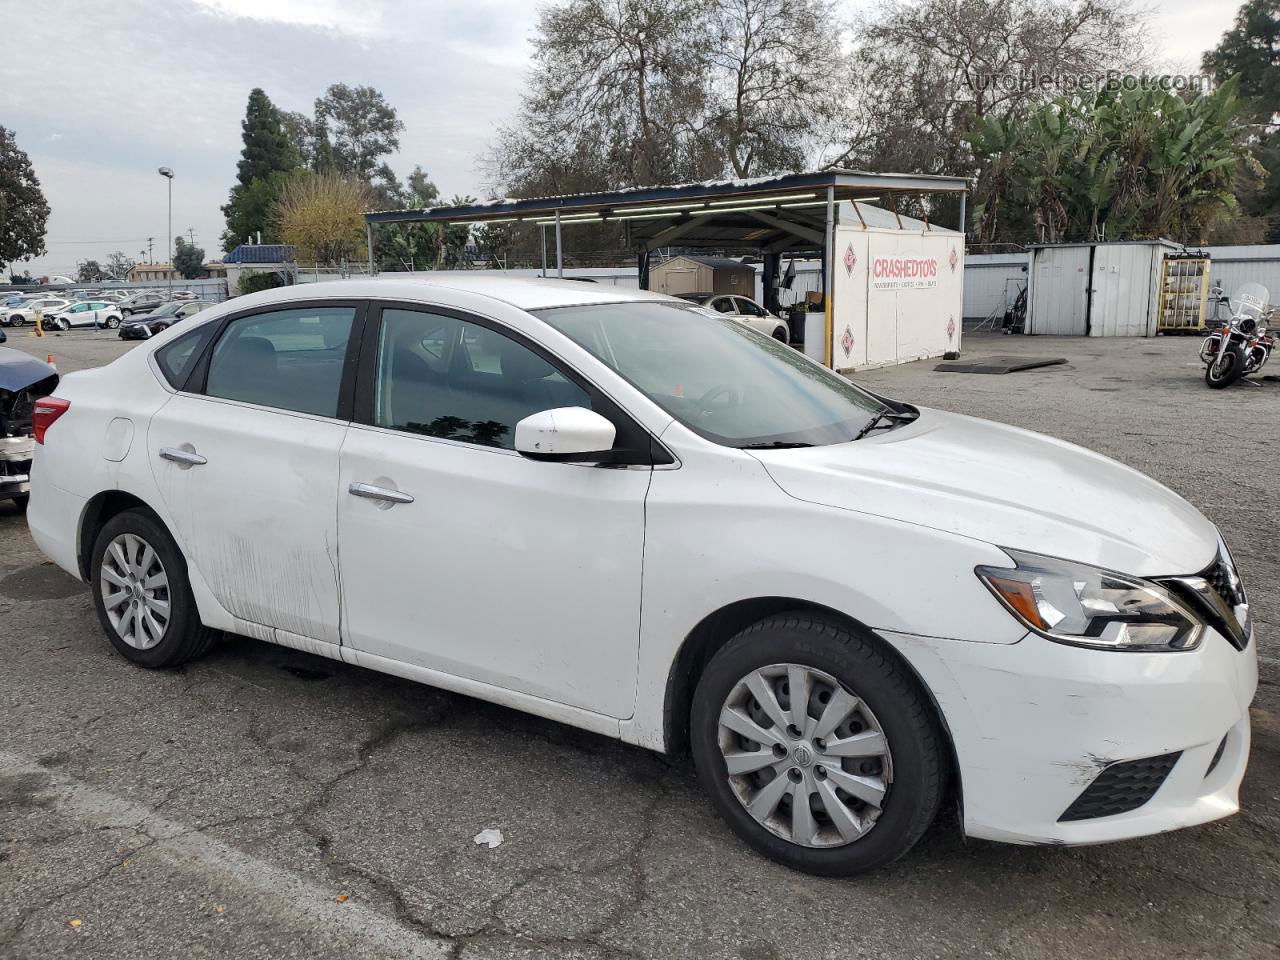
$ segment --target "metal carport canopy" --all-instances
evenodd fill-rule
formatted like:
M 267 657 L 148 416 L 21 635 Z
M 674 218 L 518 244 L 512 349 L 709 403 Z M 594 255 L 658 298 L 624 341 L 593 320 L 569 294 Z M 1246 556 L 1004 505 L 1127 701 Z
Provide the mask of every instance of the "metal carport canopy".
M 672 245 L 689 248 L 756 247 L 767 253 L 825 250 L 835 201 L 872 199 L 899 194 L 960 194 L 963 229 L 964 200 L 969 184 L 964 177 L 871 173 L 834 169 L 816 172 L 783 174 L 759 178 L 625 189 L 606 192 L 520 199 L 501 199 L 463 206 L 365 213 L 371 273 L 374 263 L 372 224 L 432 222 L 445 223 L 523 222 L 556 229 L 556 268 L 562 273 L 561 228 L 574 224 L 616 222 L 624 224 L 628 245 L 645 252 Z

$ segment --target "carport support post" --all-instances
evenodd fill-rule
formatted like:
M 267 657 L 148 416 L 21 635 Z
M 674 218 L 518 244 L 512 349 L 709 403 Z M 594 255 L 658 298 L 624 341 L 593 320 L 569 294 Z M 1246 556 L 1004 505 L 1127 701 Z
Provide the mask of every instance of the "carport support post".
M 963 244 L 966 231 L 966 208 L 967 190 L 960 192 L 959 211 L 959 229 L 962 235 L 962 244 Z
M 542 274 L 543 279 L 547 276 L 547 260 L 546 237 L 546 229 L 545 224 L 539 225 L 541 248 Z
M 371 277 L 374 272 L 374 245 L 371 222 L 366 221 L 366 231 L 368 262 L 368 272 Z
M 555 238 L 556 250 L 557 272 L 558 277 L 563 278 L 563 261 L 562 246 L 561 223 L 560 212 L 557 207 L 555 221 Z
M 650 252 L 642 249 L 638 253 L 638 287 L 642 290 L 648 290 L 650 282 Z
M 834 283 L 834 219 L 835 213 L 834 186 L 828 186 L 826 193 L 826 215 L 824 239 L 823 272 L 824 345 L 824 362 L 827 367 L 833 368 L 833 325 L 832 294 Z

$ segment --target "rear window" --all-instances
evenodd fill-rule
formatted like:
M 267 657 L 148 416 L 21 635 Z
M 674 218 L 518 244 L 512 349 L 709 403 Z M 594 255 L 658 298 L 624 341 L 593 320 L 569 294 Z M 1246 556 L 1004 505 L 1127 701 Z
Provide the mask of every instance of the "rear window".
M 217 325 L 217 323 L 205 325 L 178 338 L 156 352 L 156 361 L 163 375 L 171 387 L 178 390 L 182 389 Z

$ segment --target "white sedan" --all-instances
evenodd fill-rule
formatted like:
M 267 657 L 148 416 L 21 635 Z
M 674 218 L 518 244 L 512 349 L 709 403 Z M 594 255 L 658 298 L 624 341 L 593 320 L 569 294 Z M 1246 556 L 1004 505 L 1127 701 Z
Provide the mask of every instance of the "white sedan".
M 101 368 L 72 373 L 36 409 L 29 526 L 38 545 L 58 565 L 89 583 L 104 633 L 119 653 L 143 667 L 171 667 L 202 654 L 224 630 L 498 702 L 662 752 L 688 751 L 713 805 L 748 845 L 783 864 L 819 874 L 846 874 L 881 866 L 910 849 L 951 793 L 968 836 L 1035 844 L 1093 843 L 1167 831 L 1235 813 L 1248 753 L 1257 668 L 1246 594 L 1218 530 L 1186 501 L 1138 472 L 1076 446 L 1018 429 L 874 396 L 759 333 L 670 297 L 564 282 L 467 275 L 443 280 L 356 280 L 266 291 L 213 307 Z
M 735 294 L 714 294 L 693 293 L 680 295 L 682 299 L 702 306 L 711 311 L 735 320 L 784 343 L 789 342 L 789 329 L 785 321 L 771 314 L 763 307 L 750 298 Z

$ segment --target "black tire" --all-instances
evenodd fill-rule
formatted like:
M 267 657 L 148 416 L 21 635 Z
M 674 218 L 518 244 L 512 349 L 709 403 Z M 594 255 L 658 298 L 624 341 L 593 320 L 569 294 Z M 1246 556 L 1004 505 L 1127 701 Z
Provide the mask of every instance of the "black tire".
M 789 339 L 785 331 L 780 328 L 774 331 L 772 335 L 774 339 L 785 344 L 788 343 Z
M 25 511 L 29 503 L 29 494 L 22 494 L 11 498 L 14 505 L 20 511 Z
M 217 631 L 204 626 L 201 622 L 190 587 L 185 562 L 175 542 L 154 513 L 144 508 L 125 510 L 108 520 L 95 539 L 91 561 L 90 582 L 95 607 L 104 632 L 117 651 L 134 663 L 149 668 L 174 667 L 204 655 L 218 635 Z M 108 616 L 100 583 L 103 560 L 110 545 L 120 534 L 134 534 L 151 546 L 159 556 L 168 580 L 168 600 L 170 607 L 170 618 L 159 643 L 147 649 L 131 646 L 120 637 Z
M 119 327 L 121 322 L 119 318 L 112 316 L 108 316 L 104 321 L 106 329 L 115 329 Z
M 1211 389 L 1222 389 L 1231 385 L 1243 375 L 1244 365 L 1243 357 L 1238 349 L 1219 348 L 1227 350 L 1222 358 L 1224 365 L 1220 371 L 1215 372 L 1217 357 L 1207 365 L 1205 373 L 1205 382 Z
M 907 670 L 869 638 L 816 615 L 784 614 L 765 619 L 741 631 L 712 657 L 696 686 L 690 719 L 691 750 L 700 781 L 718 812 L 747 844 L 767 858 L 802 872 L 827 876 L 846 876 L 877 869 L 901 857 L 916 843 L 938 813 L 948 778 L 945 742 L 934 711 Z M 720 710 L 736 685 L 755 670 L 774 664 L 796 664 L 827 672 L 870 707 L 880 725 L 892 755 L 892 780 L 878 820 L 859 838 L 843 845 L 814 848 L 791 842 L 761 825 L 745 808 L 730 784 L 718 738 Z
M 71 327 L 70 322 L 64 318 L 57 321 L 57 329 L 64 332 L 69 331 Z

